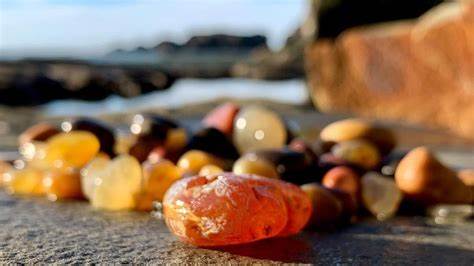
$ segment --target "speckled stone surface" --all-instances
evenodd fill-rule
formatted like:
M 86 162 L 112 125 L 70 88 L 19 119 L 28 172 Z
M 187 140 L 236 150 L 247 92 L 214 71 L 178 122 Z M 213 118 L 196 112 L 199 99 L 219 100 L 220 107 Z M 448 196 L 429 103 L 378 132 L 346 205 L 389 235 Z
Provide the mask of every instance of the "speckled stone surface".
M 0 264 L 9 263 L 180 263 L 216 264 L 231 263 L 242 264 L 291 262 L 296 263 L 335 264 L 354 264 L 358 265 L 377 264 L 474 265 L 474 223 L 444 226 L 431 224 L 427 218 L 397 218 L 389 222 L 365 221 L 332 233 L 319 233 L 307 231 L 295 237 L 263 241 L 252 244 L 212 250 L 192 247 L 179 242 L 168 231 L 163 221 L 155 219 L 148 214 L 131 212 L 100 212 L 93 209 L 85 202 L 74 202 L 52 203 L 44 199 L 14 198 L 0 191 Z

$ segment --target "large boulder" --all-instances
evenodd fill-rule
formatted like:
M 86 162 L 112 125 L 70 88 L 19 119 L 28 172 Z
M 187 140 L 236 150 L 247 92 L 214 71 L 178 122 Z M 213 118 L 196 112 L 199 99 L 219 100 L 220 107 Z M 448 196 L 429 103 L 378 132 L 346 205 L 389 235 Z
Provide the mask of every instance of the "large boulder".
M 413 123 L 418 123 L 433 127 L 444 127 L 474 140 L 474 1 L 444 2 L 415 21 L 403 21 L 346 30 L 334 41 L 326 40 L 319 40 L 307 50 L 306 65 L 309 86 L 314 104 L 321 110 L 326 112 L 353 113 L 369 117 L 407 121 Z

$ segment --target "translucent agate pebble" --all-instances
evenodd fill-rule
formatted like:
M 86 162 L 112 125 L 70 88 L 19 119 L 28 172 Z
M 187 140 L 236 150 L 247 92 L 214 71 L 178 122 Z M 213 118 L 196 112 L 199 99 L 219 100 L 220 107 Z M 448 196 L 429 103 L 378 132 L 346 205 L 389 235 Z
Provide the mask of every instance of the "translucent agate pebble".
M 240 153 L 261 149 L 274 148 L 278 148 L 283 147 L 287 139 L 287 131 L 283 120 L 274 112 L 262 107 L 252 106 L 241 109 L 234 121 L 233 141 Z

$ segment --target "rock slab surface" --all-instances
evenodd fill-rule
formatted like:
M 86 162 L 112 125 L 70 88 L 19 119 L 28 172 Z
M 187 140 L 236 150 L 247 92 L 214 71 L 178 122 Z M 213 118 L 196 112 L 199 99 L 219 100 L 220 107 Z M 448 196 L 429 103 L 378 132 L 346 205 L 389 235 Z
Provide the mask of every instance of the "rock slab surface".
M 168 230 L 163 222 L 152 217 L 148 214 L 117 212 L 98 212 L 84 202 L 75 202 L 53 203 L 40 199 L 14 198 L 0 191 L 0 264 L 17 263 L 56 263 L 63 264 L 104 263 L 145 263 L 160 264 L 164 263 L 189 264 L 276 264 L 288 262 L 299 263 L 311 263 L 323 265 L 344 264 L 366 265 L 397 264 L 424 265 L 474 265 L 474 225 L 470 223 L 453 226 L 443 226 L 433 225 L 421 218 L 399 218 L 387 223 L 379 223 L 375 221 L 366 221 L 334 233 L 323 234 L 312 232 L 307 232 L 291 238 L 272 239 L 248 245 L 230 247 L 223 249 L 206 249 L 196 248 L 179 242 Z
M 403 21 L 345 30 L 335 41 L 323 40 L 318 41 L 307 50 L 307 74 L 313 101 L 318 108 L 325 112 L 356 113 L 364 116 L 382 119 L 402 120 L 434 127 L 446 128 L 466 137 L 474 139 L 474 1 L 445 2 L 430 10 L 416 21 Z

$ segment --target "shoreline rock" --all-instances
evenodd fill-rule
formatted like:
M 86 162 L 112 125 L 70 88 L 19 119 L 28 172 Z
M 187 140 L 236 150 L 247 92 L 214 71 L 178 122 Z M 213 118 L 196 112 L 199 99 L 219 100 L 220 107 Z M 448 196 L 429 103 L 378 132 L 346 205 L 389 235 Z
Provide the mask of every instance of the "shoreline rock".
M 0 104 L 15 106 L 37 105 L 60 99 L 79 99 L 91 101 L 101 100 L 111 95 L 119 95 L 123 97 L 132 97 L 154 91 L 167 89 L 173 84 L 175 79 L 172 75 L 157 69 L 116 66 L 95 66 L 84 62 L 73 60 L 24 60 L 12 62 L 0 62 Z
M 335 41 L 327 40 L 319 40 L 307 50 L 307 66 L 308 82 L 313 101 L 317 108 L 325 112 L 350 113 L 382 119 L 402 120 L 427 126 L 445 128 L 470 139 L 474 138 L 474 22 L 474 2 L 459 1 L 441 4 L 429 11 L 415 22 L 407 21 L 351 29 L 343 32 Z

